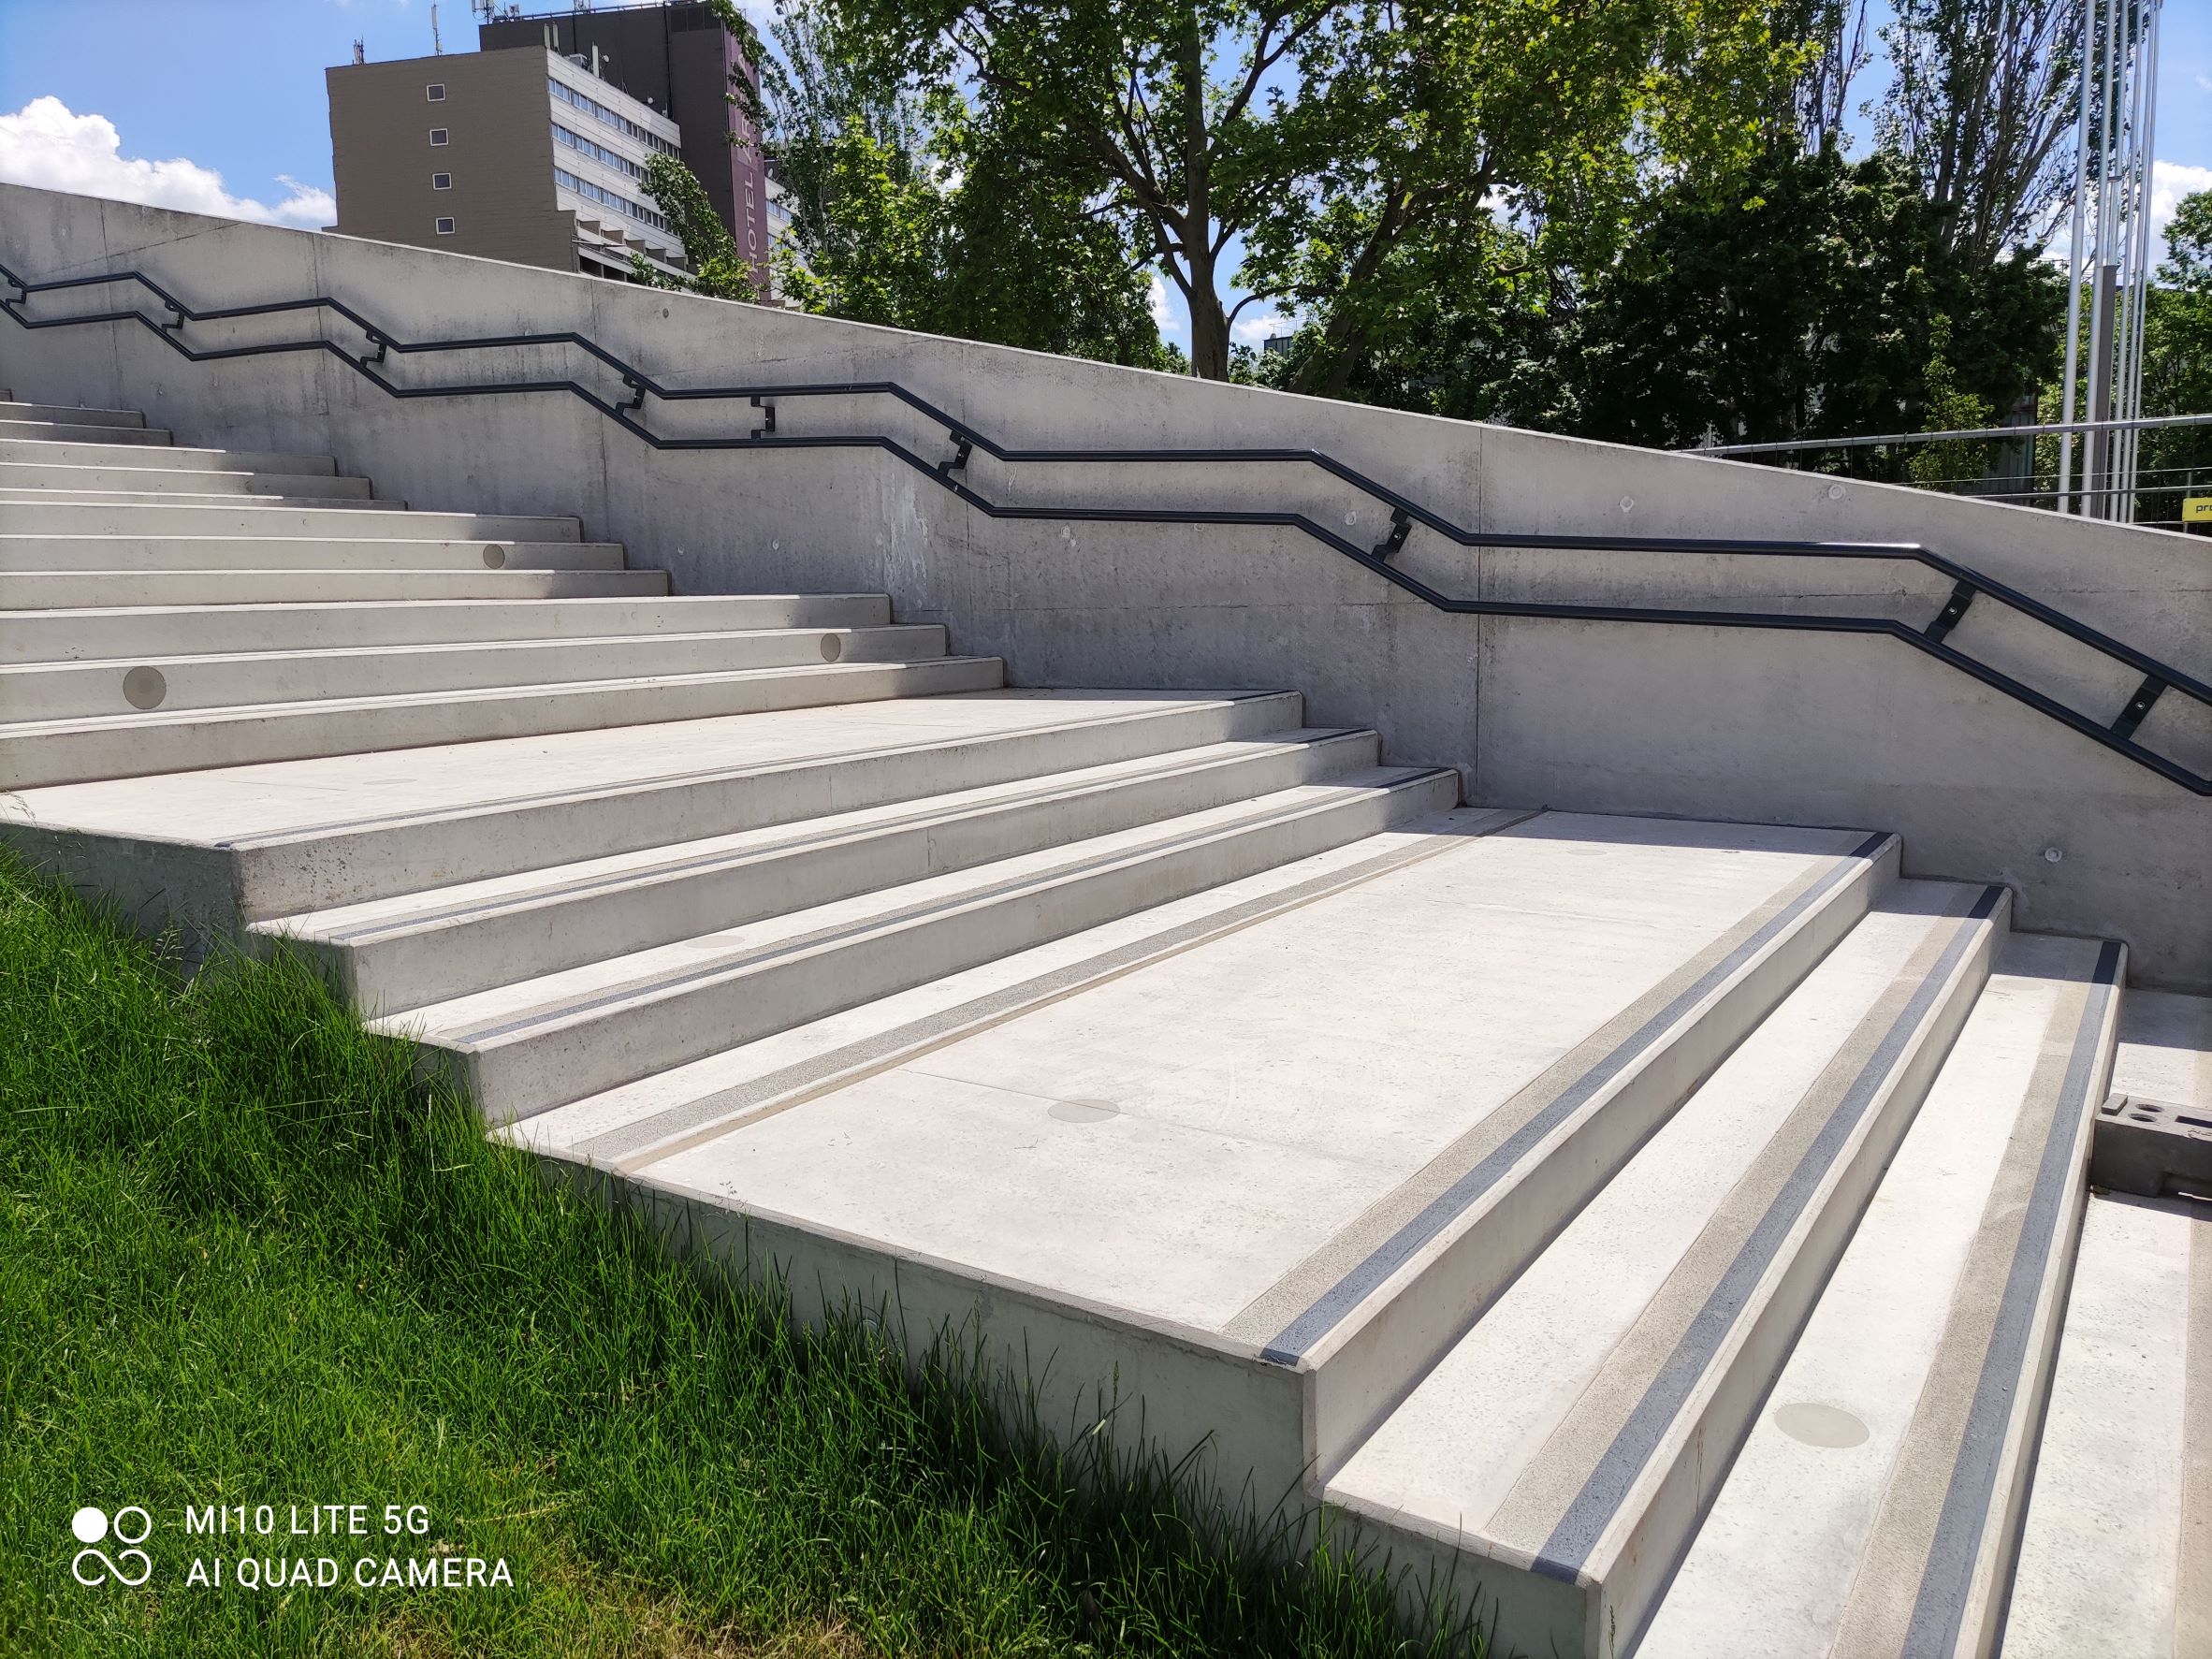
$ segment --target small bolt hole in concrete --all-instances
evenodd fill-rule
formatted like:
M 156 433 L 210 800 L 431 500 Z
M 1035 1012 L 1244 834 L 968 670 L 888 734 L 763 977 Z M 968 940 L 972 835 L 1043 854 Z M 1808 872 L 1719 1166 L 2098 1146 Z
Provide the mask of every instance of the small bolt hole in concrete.
M 122 687 L 126 700 L 136 709 L 146 711 L 158 707 L 166 698 L 167 687 L 165 676 L 156 668 L 142 665 L 126 672 Z
M 1067 1099 L 1055 1102 L 1048 1110 L 1048 1115 L 1058 1121 L 1080 1124 L 1093 1123 L 1117 1116 L 1120 1110 L 1111 1102 L 1099 1099 Z
M 496 544 L 487 544 L 483 549 L 482 556 L 485 566 L 490 569 L 500 569 L 503 567 L 508 557 L 504 547 Z
M 1797 1402 L 1779 1406 L 1773 1414 L 1775 1424 L 1793 1438 L 1804 1444 L 1829 1448 L 1848 1448 L 1864 1443 L 1869 1437 L 1868 1426 L 1854 1414 L 1834 1406 L 1812 1402 Z
M 824 662 L 836 662 L 840 659 L 844 648 L 841 637 L 834 633 L 825 633 L 822 638 L 820 645 L 820 654 Z

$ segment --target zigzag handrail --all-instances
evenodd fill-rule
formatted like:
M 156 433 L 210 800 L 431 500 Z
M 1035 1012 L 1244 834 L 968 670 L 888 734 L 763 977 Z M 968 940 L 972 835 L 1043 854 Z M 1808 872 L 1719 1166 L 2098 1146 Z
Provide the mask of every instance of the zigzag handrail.
M 1883 635 L 1902 641 L 2200 796 L 2212 796 L 2212 779 L 2134 742 L 2134 732 L 2169 689 L 2212 708 L 2211 686 L 2005 584 L 1915 544 L 1517 533 L 1466 530 L 1323 451 L 1302 448 L 1020 449 L 1005 445 L 892 380 L 694 387 L 668 387 L 578 332 L 565 331 L 405 342 L 330 295 L 200 311 L 187 305 L 138 269 L 31 283 L 0 263 L 0 277 L 18 291 L 0 306 L 21 327 L 33 329 L 136 321 L 190 361 L 202 362 L 298 352 L 327 352 L 397 400 L 568 392 L 655 449 L 877 448 L 899 459 L 992 518 L 1287 528 L 1309 535 L 1433 607 L 1449 614 Z M 1391 563 L 1416 523 L 1462 546 L 1890 560 L 1921 564 L 1951 579 L 1954 589 L 1936 618 L 1919 630 L 1891 618 L 1486 600 L 1448 595 Z M 978 449 L 1002 463 L 1297 463 L 1317 467 L 1391 508 L 1391 531 L 1382 542 L 1367 547 L 1299 512 L 1000 504 L 956 477 Z M 1949 645 L 1945 639 L 1976 597 L 1985 595 L 2145 676 L 2124 708 L 2110 721 L 2099 721 Z M 615 372 L 634 396 L 619 404 L 570 378 L 404 386 L 377 372 L 390 352 L 415 354 L 559 345 L 578 348 Z M 775 399 L 864 396 L 891 397 L 945 429 L 957 449 L 950 458 L 933 463 L 888 433 L 777 434 Z M 180 338 L 183 326 L 308 311 L 332 312 L 360 329 L 373 351 L 356 354 L 326 337 L 197 350 Z M 764 425 L 744 436 L 669 437 L 655 433 L 635 417 L 648 396 L 665 402 L 745 400 L 764 412 Z M 25 310 L 33 294 L 135 283 L 155 296 L 171 316 L 163 322 L 135 308 L 33 319 Z

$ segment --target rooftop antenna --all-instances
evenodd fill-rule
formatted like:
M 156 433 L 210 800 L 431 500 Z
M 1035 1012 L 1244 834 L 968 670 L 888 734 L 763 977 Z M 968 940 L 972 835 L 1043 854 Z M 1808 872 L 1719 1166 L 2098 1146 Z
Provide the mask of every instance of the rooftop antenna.
M 352 44 L 353 63 L 357 65 L 366 64 L 365 37 L 356 37 Z
M 433 38 L 433 54 L 442 55 L 443 50 L 439 23 L 437 4 L 432 4 L 429 9 L 430 21 Z
M 497 7 L 496 0 L 472 0 L 472 13 L 480 23 L 489 23 L 497 19 Z

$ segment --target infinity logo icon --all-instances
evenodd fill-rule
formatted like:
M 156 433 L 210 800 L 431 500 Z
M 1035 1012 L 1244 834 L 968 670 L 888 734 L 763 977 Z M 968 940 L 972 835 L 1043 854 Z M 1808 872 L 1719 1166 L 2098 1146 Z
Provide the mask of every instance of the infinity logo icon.
M 112 1520 L 97 1506 L 86 1506 L 73 1515 L 70 1528 L 77 1540 L 87 1547 L 80 1550 L 71 1563 L 72 1575 L 80 1584 L 93 1588 L 111 1579 L 126 1587 L 143 1586 L 152 1574 L 151 1557 L 143 1550 L 128 1547 L 140 1544 L 151 1535 L 152 1521 L 148 1511 L 135 1504 L 118 1510 Z M 115 1541 L 126 1547 L 118 1551 L 118 1558 L 111 1558 L 96 1546 L 109 1536 L 111 1525 Z M 125 1531 L 129 1518 L 136 1516 L 138 1529 L 135 1535 Z M 134 1563 L 137 1568 L 136 1577 L 126 1568 Z M 95 1564 L 88 1575 L 87 1561 Z

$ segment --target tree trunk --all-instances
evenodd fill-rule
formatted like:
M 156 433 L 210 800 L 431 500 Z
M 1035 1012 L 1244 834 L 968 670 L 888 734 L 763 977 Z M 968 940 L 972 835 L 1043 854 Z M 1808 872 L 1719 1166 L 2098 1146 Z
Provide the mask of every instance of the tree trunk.
M 1226 381 L 1230 376 L 1230 337 L 1227 313 L 1218 294 L 1215 261 L 1209 256 L 1194 255 L 1189 260 L 1189 302 L 1192 373 L 1199 378 Z

